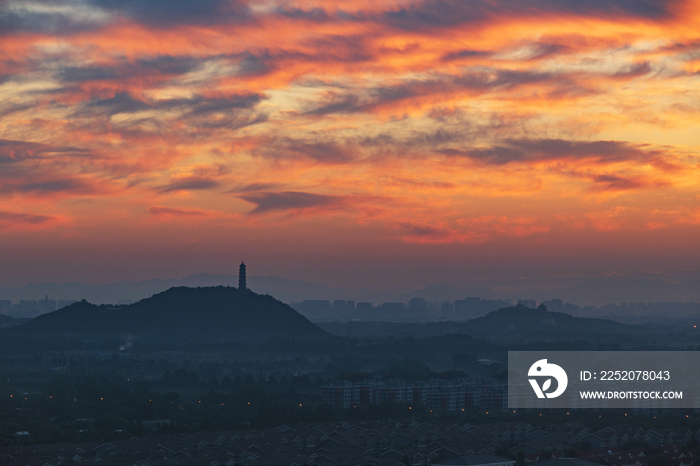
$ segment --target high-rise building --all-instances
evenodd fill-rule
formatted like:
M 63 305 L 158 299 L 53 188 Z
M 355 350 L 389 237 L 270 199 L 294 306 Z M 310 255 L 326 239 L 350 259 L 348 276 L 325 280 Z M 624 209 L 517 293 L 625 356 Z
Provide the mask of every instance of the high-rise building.
M 244 263 L 242 262 L 239 267 L 239 284 L 238 289 L 242 291 L 247 290 L 246 283 L 246 267 Z
M 55 311 L 57 308 L 57 302 L 54 300 L 50 300 L 48 299 L 48 295 L 46 295 L 44 300 L 38 301 L 38 304 L 40 313 L 46 313 Z
M 346 310 L 346 301 L 344 300 L 337 300 L 333 301 L 333 310 L 336 314 L 345 312 Z
M 527 308 L 534 309 L 537 307 L 536 301 L 535 300 L 523 299 L 519 299 L 517 304 L 521 304 Z

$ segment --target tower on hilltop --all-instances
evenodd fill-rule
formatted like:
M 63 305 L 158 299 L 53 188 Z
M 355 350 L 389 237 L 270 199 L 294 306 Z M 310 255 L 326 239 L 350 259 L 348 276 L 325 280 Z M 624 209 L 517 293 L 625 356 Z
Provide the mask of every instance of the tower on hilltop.
M 242 262 L 239 267 L 239 284 L 238 289 L 242 291 L 247 290 L 246 283 L 246 267 L 244 263 Z

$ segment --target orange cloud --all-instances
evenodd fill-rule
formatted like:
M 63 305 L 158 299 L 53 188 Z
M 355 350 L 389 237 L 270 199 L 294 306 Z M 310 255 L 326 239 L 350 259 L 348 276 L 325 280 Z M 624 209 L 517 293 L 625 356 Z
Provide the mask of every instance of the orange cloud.
M 60 217 L 40 214 L 30 214 L 19 212 L 0 211 L 0 231 L 4 232 L 8 232 L 32 230 L 40 230 L 52 227 L 63 221 Z
M 175 208 L 160 206 L 152 206 L 148 208 L 148 213 L 158 216 L 188 217 L 213 217 L 212 213 L 201 209 L 185 208 Z
M 394 226 L 399 232 L 401 239 L 409 243 L 424 244 L 444 244 L 448 243 L 477 244 L 483 243 L 489 240 L 488 234 L 467 231 L 463 232 L 447 227 L 440 222 L 436 225 L 420 224 L 410 221 L 397 222 Z

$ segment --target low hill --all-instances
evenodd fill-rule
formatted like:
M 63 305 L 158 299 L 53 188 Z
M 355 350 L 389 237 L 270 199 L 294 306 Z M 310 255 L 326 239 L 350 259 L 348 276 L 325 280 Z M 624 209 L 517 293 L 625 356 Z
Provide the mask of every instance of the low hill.
M 578 335 L 593 334 L 601 336 L 610 334 L 629 333 L 640 333 L 644 330 L 640 327 L 628 325 L 605 319 L 580 317 L 574 317 L 566 313 L 552 312 L 542 309 L 532 309 L 522 306 L 503 308 L 489 313 L 485 316 L 471 320 L 464 324 L 467 333 L 474 335 L 487 335 L 491 336 L 507 334 L 529 335 L 533 339 L 556 340 L 571 334 Z
M 111 338 L 148 342 L 174 341 L 179 342 L 264 342 L 271 338 L 292 337 L 302 340 L 325 338 L 328 334 L 310 322 L 287 305 L 268 295 L 260 295 L 250 291 L 243 291 L 230 287 L 219 286 L 195 288 L 176 287 L 130 305 L 115 306 L 105 305 L 99 306 L 82 301 L 53 312 L 42 315 L 24 324 L 3 330 L 8 336 L 18 336 L 89 339 L 96 340 Z
M 599 343 L 617 343 L 627 346 L 639 346 L 645 344 L 666 344 L 667 336 L 677 330 L 663 326 L 629 325 L 609 320 L 596 318 L 576 317 L 564 313 L 552 312 L 542 309 L 532 309 L 519 305 L 491 312 L 485 316 L 462 322 L 452 321 L 411 323 L 399 322 L 368 322 L 324 323 L 319 325 L 325 330 L 339 336 L 359 338 L 365 337 L 378 338 L 391 336 L 398 337 L 434 337 L 453 334 L 466 334 L 483 341 L 488 341 L 499 344 L 524 344 L 538 342 L 566 342 L 585 341 Z M 680 344 L 694 343 L 691 336 L 676 333 L 671 341 Z

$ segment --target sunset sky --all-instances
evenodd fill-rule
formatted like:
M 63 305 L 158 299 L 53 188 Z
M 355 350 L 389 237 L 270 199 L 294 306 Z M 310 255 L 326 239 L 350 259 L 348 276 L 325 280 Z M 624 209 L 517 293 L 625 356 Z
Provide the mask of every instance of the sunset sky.
M 40 1 L 0 0 L 0 284 L 15 286 L 31 281 L 103 283 L 126 279 L 172 278 L 200 272 L 235 274 L 242 259 L 252 275 L 272 275 L 333 285 L 425 286 L 446 280 L 537 279 L 542 283 L 562 277 L 681 273 L 699 269 L 700 255 L 700 2 L 637 0 L 509 0 L 339 1 L 116 0 Z

